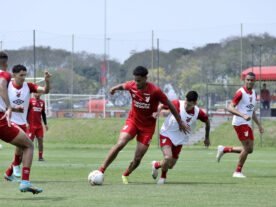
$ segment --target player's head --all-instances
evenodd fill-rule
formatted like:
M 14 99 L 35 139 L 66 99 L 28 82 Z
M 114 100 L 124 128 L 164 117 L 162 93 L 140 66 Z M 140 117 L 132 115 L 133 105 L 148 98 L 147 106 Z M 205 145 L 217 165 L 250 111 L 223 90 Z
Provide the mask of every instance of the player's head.
M 246 89 L 251 90 L 253 89 L 256 79 L 256 77 L 254 73 L 252 72 L 250 72 L 246 74 L 245 79 L 245 85 Z
M 6 69 L 8 66 L 8 57 L 7 53 L 6 53 L 2 51 L 0 51 L 0 66 L 2 69 Z
M 263 87 L 265 90 L 266 88 L 266 84 L 264 82 Z
M 20 65 L 15 65 L 12 69 L 13 75 L 16 83 L 19 83 L 17 84 L 22 85 L 25 80 L 26 76 L 27 70 L 25 66 L 18 64 Z
M 147 76 L 148 72 L 147 68 L 146 68 L 142 66 L 137 66 L 133 71 L 134 80 L 136 85 L 136 88 L 139 89 L 144 89 L 146 87 L 147 83 Z
M 34 93 L 34 96 L 36 100 L 39 100 L 40 98 L 40 94 L 38 93 Z
M 189 91 L 186 96 L 185 102 L 184 106 L 186 111 L 192 110 L 197 103 L 198 95 L 199 94 L 195 91 Z

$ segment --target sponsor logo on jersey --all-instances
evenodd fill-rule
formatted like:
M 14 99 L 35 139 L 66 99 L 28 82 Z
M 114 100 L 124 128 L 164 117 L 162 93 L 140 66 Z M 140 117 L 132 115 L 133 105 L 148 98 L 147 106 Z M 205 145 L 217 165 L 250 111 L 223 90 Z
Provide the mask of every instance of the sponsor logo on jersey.
M 134 100 L 133 99 L 134 106 L 138 108 L 145 109 L 149 109 L 150 108 L 150 104 L 145 103 Z
M 17 105 L 22 105 L 20 104 L 24 103 L 24 101 L 20 99 L 16 99 L 18 100 L 14 100 L 13 103 Z
M 33 107 L 33 111 L 37 112 L 41 112 L 42 110 L 42 108 L 38 107 Z

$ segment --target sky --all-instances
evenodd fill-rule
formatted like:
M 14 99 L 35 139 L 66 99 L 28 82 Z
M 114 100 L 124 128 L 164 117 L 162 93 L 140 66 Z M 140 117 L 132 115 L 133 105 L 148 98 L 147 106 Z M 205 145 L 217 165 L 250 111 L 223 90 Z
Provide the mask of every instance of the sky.
M 105 0 L 0 0 L 1 19 L 0 36 L 0 46 L 3 50 L 8 49 L 15 49 L 33 45 L 33 30 L 35 30 L 37 46 L 49 46 L 53 48 L 77 52 L 84 51 L 101 55 L 106 51 L 109 58 L 114 59 L 123 63 L 131 54 L 152 48 L 152 32 L 154 45 L 156 49 L 158 37 L 160 50 L 167 52 L 172 49 L 180 47 L 191 49 L 204 46 L 209 43 L 217 43 L 229 37 L 241 35 L 241 23 L 243 30 L 243 36 L 250 34 L 261 34 L 266 32 L 276 37 L 276 17 L 275 12 L 276 4 L 275 0 L 204 0 L 106 0 L 106 13 L 105 9 Z M 106 34 L 106 45 L 104 44 L 105 34 Z

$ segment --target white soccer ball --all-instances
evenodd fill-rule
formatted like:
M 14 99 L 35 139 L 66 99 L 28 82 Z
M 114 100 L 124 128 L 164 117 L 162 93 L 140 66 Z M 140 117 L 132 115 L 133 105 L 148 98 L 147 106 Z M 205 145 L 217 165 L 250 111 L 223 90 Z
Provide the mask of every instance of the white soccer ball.
M 88 182 L 92 185 L 102 185 L 104 181 L 104 174 L 101 172 L 97 170 L 95 170 L 91 172 L 90 173 L 88 176 Z
M 1 144 L 0 145 L 0 150 L 3 148 Z

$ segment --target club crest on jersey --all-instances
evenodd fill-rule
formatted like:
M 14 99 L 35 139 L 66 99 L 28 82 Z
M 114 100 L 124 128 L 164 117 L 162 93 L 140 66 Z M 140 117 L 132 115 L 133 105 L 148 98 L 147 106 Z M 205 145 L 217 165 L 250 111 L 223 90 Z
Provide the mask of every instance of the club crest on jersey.
M 187 123 L 190 122 L 192 118 L 190 117 L 189 116 L 186 120 Z
M 249 98 L 251 103 L 253 98 L 251 97 L 250 97 Z
M 43 103 L 40 103 L 41 107 L 43 107 Z
M 147 102 L 149 102 L 150 98 L 151 97 L 146 97 L 145 100 Z
M 21 91 L 17 91 L 19 92 L 16 92 L 16 96 L 19 97 L 20 97 L 21 93 Z

